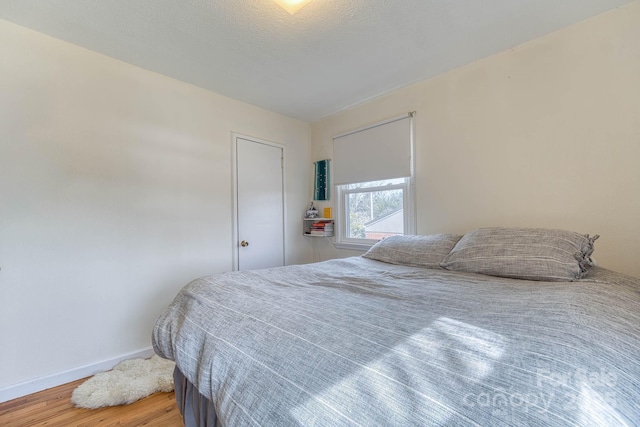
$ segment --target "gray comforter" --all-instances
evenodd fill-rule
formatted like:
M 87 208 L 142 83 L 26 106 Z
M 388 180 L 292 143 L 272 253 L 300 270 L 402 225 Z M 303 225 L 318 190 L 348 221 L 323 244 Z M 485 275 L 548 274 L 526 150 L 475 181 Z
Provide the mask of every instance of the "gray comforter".
M 154 349 L 160 356 L 175 360 L 180 371 L 215 406 L 219 422 L 224 426 L 463 425 L 563 425 L 640 425 L 640 280 L 595 267 L 585 279 L 575 282 L 537 282 L 399 266 L 356 257 L 300 266 L 220 274 L 197 279 L 186 286 L 156 324 L 153 334 Z

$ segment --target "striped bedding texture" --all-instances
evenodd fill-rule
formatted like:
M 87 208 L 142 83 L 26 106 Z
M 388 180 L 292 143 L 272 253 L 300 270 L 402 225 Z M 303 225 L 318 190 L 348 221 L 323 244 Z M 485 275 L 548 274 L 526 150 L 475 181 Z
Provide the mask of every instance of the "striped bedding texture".
M 640 426 L 640 280 L 594 266 L 586 278 L 571 282 L 546 282 L 512 279 L 390 264 L 359 257 L 310 264 L 245 272 L 224 273 L 200 278 L 184 287 L 153 328 L 153 346 L 158 355 L 175 361 L 179 370 L 216 409 L 217 423 L 226 426 L 523 426 L 527 425 L 550 426 Z

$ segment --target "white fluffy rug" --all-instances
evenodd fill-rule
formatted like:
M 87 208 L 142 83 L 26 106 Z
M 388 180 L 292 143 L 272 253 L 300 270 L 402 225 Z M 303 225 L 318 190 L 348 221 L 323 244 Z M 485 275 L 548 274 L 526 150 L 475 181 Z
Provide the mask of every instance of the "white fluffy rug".
M 172 375 L 175 363 L 155 355 L 149 359 L 137 359 L 127 360 L 120 363 L 110 371 L 98 373 L 75 389 L 70 401 L 78 407 L 93 409 L 102 407 L 129 404 L 156 392 L 171 392 L 174 387 Z

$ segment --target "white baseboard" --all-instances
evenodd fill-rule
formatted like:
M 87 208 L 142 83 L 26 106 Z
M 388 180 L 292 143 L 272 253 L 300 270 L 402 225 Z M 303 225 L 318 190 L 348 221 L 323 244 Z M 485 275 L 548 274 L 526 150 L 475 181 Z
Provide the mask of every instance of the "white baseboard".
M 154 353 L 152 346 L 144 349 L 126 354 L 110 359 L 42 377 L 33 379 L 6 387 L 0 389 L 0 403 L 15 399 L 24 396 L 94 375 L 94 374 L 112 369 L 117 364 L 124 360 L 136 358 L 146 358 L 151 357 Z

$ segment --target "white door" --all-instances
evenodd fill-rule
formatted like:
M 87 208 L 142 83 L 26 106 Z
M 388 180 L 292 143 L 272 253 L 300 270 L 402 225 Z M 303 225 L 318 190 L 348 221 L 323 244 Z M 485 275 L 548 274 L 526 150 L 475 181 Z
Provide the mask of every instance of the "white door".
M 284 158 L 284 148 L 280 145 L 234 134 L 235 165 L 235 224 L 234 241 L 235 247 L 234 270 L 250 270 L 284 265 L 284 176 L 283 172 Z

